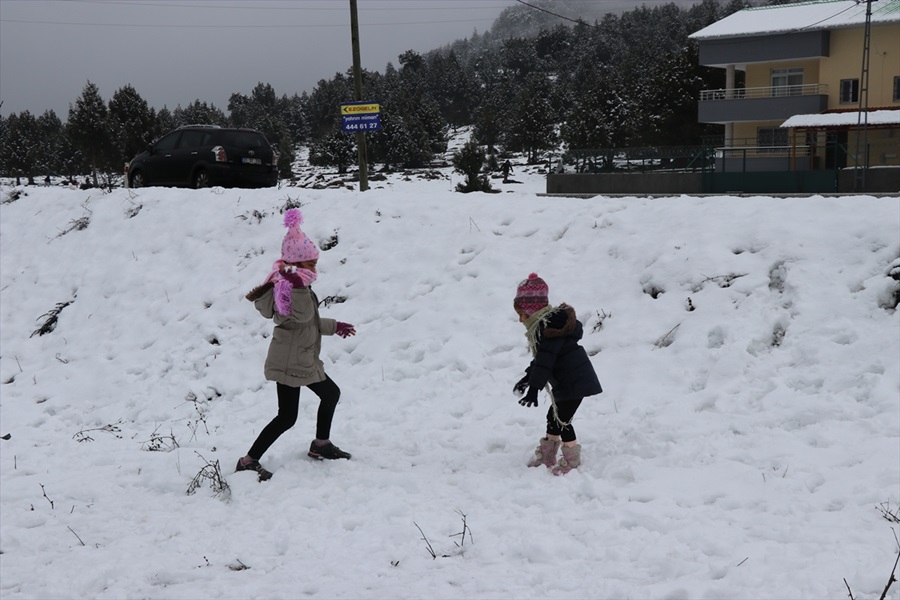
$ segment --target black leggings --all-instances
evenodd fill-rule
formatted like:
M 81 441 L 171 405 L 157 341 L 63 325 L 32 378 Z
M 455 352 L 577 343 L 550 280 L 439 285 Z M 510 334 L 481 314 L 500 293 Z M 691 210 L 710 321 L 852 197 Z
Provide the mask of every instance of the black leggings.
M 278 413 L 261 432 L 248 453 L 250 457 L 259 460 L 273 443 L 286 431 L 294 425 L 297 419 L 299 407 L 300 387 L 293 387 L 278 383 L 277 387 L 278 405 Z M 326 380 L 306 386 L 319 397 L 320 401 L 317 414 L 316 433 L 316 438 L 322 440 L 329 440 L 332 420 L 340 395 L 340 388 L 326 375 Z
M 575 431 L 571 424 L 573 418 L 583 399 L 579 398 L 577 399 L 562 401 L 556 403 L 559 422 L 570 423 L 563 428 L 554 416 L 554 411 L 552 403 L 548 410 L 547 417 L 547 434 L 560 436 L 563 442 L 570 442 L 576 440 L 576 436 Z

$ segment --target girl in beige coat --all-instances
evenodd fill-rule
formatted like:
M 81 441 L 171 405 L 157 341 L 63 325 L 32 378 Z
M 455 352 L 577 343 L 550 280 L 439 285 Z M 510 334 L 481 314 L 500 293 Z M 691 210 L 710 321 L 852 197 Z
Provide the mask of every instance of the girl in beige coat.
M 263 317 L 273 320 L 275 325 L 264 368 L 265 378 L 277 384 L 278 414 L 261 432 L 247 454 L 238 461 L 236 471 L 251 470 L 257 472 L 260 482 L 269 479 L 273 474 L 261 466 L 259 460 L 279 436 L 293 426 L 297 419 L 301 386 L 309 387 L 320 399 L 317 415 L 316 438 L 311 442 L 308 455 L 316 460 L 348 458 L 352 457 L 329 441 L 332 418 L 340 396 L 340 389 L 325 372 L 320 356 L 322 335 L 338 335 L 345 338 L 356 334 L 353 325 L 319 317 L 318 300 L 310 286 L 317 278 L 316 268 L 319 252 L 315 245 L 300 229 L 303 217 L 298 209 L 291 209 L 286 212 L 284 222 L 288 230 L 282 245 L 282 255 L 263 284 L 246 295 Z

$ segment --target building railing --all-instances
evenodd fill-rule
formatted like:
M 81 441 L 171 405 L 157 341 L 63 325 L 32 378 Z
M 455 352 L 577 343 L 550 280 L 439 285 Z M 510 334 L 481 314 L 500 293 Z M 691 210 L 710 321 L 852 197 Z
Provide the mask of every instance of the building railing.
M 801 84 L 796 85 L 722 89 L 704 90 L 700 92 L 700 101 L 755 99 L 790 96 L 828 95 L 828 84 Z
M 562 156 L 562 168 L 565 172 L 590 173 L 625 171 L 704 171 L 713 169 L 713 148 L 707 145 L 693 146 L 671 146 L 583 149 L 571 149 Z M 558 165 L 556 169 L 560 173 Z
M 719 147 L 715 148 L 715 158 L 740 158 L 765 157 L 769 158 L 774 157 L 805 157 L 810 156 L 812 152 L 812 148 L 807 146 L 746 146 L 737 146 Z

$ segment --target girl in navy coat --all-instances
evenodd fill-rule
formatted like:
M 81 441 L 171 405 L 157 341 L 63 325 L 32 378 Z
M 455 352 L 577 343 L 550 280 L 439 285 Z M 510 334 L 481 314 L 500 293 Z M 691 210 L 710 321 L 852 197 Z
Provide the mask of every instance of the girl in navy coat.
M 581 464 L 581 447 L 577 441 L 572 420 L 584 397 L 601 394 L 602 389 L 595 371 L 586 352 L 579 342 L 583 335 L 583 324 L 576 318 L 575 309 L 563 303 L 555 307 L 548 303 L 548 285 L 536 273 L 532 273 L 519 284 L 513 306 L 525 328 L 529 347 L 533 358 L 524 376 L 514 387 L 514 392 L 525 395 L 518 401 L 521 406 L 538 406 L 537 393 L 549 384 L 551 404 L 547 413 L 546 436 L 540 439 L 534 458 L 528 464 L 532 467 L 542 466 L 552 467 L 555 475 L 567 473 Z M 562 456 L 557 465 L 557 455 L 562 445 Z

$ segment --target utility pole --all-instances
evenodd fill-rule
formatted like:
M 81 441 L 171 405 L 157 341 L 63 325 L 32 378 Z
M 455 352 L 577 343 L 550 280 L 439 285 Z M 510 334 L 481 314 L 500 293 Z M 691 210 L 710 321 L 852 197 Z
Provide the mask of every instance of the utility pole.
M 863 53 L 861 75 L 858 89 L 859 99 L 857 130 L 855 186 L 855 192 L 864 192 L 866 187 L 866 175 L 869 165 L 869 152 L 867 135 L 868 131 L 868 101 L 870 46 L 872 6 L 872 0 L 866 0 L 866 6 Z M 862 167 L 860 167 L 860 156 L 861 152 L 864 158 Z
M 351 22 L 351 33 L 355 100 L 362 103 L 362 83 L 360 51 L 359 31 L 357 9 L 357 0 L 350 0 Z M 360 191 L 364 191 L 368 190 L 367 160 L 365 133 L 358 129 L 356 136 L 358 151 L 359 179 Z

